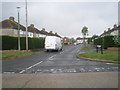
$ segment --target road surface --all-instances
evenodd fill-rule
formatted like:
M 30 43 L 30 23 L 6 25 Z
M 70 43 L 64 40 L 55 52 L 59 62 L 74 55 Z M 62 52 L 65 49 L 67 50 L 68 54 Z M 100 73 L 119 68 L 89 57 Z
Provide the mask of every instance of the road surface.
M 74 46 L 75 45 L 71 45 L 69 46 L 64 46 L 63 51 L 57 52 L 56 51 L 50 52 L 41 51 L 39 54 L 35 55 L 28 56 L 15 59 L 7 60 L 3 60 L 2 65 L 2 72 L 5 73 L 21 73 L 19 74 L 28 73 L 74 73 L 95 72 L 117 72 L 118 70 L 118 65 L 114 63 L 101 61 L 93 61 L 81 59 L 77 58 L 76 55 L 79 52 L 81 52 L 80 49 L 82 45 L 78 45 Z
M 49 52 L 41 51 L 39 54 L 35 55 L 27 56 L 15 59 L 7 60 L 3 60 L 2 65 L 3 69 L 2 67 L 2 87 L 5 88 L 118 88 L 118 65 L 114 63 L 109 62 L 97 61 L 93 61 L 76 58 L 76 55 L 79 51 L 81 54 L 80 47 L 81 49 L 81 45 L 75 45 L 77 46 L 71 45 L 69 46 L 64 46 L 63 51 L 61 52 Z

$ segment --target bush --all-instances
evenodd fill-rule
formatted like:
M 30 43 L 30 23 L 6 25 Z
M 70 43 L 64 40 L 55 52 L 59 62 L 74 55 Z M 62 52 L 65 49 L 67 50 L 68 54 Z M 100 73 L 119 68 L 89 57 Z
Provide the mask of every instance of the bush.
M 18 37 L 6 36 L 0 36 L 0 39 L 2 39 L 2 50 L 11 50 L 12 49 L 17 50 L 18 48 Z M 44 44 L 45 40 L 44 38 L 28 38 L 28 49 L 35 49 L 44 48 Z M 26 48 L 26 37 L 20 37 L 20 40 L 21 44 L 20 42 L 21 50 L 25 50 Z
M 113 38 L 115 37 L 111 35 L 108 35 L 103 37 L 104 41 L 103 44 L 105 45 L 103 45 L 106 50 L 108 47 L 115 47 L 116 46 Z
M 94 45 L 102 45 L 104 49 L 107 49 L 109 47 L 115 47 L 116 46 L 113 38 L 115 37 L 111 35 L 108 35 L 103 37 L 99 37 L 95 39 L 94 40 Z
M 102 41 L 103 43 L 103 38 L 101 37 L 97 37 L 99 38 L 94 39 L 94 45 L 103 45 L 103 44 Z

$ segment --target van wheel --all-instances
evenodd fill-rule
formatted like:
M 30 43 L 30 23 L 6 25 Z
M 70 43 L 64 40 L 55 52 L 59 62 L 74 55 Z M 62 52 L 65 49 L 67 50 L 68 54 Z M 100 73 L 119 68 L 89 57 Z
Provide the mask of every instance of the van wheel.
M 49 50 L 46 50 L 46 52 L 49 52 Z

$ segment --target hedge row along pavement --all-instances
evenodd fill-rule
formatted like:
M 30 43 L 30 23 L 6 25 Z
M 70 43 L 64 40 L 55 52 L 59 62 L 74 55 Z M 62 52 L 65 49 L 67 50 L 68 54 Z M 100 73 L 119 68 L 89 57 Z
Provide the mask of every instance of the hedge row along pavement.
M 0 48 L 0 50 L 17 50 L 18 48 L 18 37 L 6 36 L 0 36 L 0 38 L 2 41 L 2 48 Z M 44 44 L 45 40 L 44 38 L 32 38 L 28 37 L 28 46 L 29 50 L 35 49 L 44 48 Z M 21 50 L 25 50 L 26 48 L 26 37 L 20 37 L 20 39 L 21 45 L 20 43 L 21 47 Z
M 99 37 L 95 39 L 94 40 L 94 45 L 102 45 L 104 49 L 107 49 L 109 47 L 117 47 L 117 45 L 116 45 L 114 40 L 114 36 L 110 35 L 108 35 L 103 37 Z

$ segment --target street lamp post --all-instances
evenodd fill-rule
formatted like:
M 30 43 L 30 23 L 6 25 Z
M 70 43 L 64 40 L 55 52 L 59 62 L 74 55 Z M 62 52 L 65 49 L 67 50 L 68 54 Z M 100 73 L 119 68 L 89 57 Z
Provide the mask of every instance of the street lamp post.
M 16 7 L 18 11 L 18 50 L 20 50 L 20 24 L 19 15 L 19 11 L 20 7 Z

